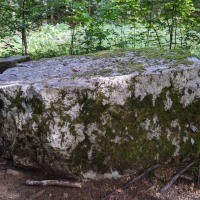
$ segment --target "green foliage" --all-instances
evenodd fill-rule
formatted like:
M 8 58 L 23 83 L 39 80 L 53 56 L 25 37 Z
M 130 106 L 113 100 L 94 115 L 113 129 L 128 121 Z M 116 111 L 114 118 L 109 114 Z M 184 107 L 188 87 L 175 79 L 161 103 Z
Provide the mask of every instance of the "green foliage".
M 33 58 L 38 59 L 44 57 L 54 57 L 68 54 L 68 49 L 66 44 L 69 39 L 69 27 L 64 24 L 59 24 L 55 26 L 51 25 L 48 25 L 41 27 L 40 31 L 37 31 L 31 32 L 28 38 L 29 40 L 29 50 L 30 54 Z
M 35 58 L 57 56 L 67 54 L 80 54 L 94 52 L 108 49 L 125 48 L 131 48 L 162 47 L 169 49 L 174 49 L 178 48 L 186 49 L 198 55 L 200 54 L 200 40 L 199 27 L 200 3 L 196 0 L 128 0 L 88 0 L 84 1 L 76 0 L 47 0 L 43 1 L 33 0 L 13 0 L 9 1 L 3 0 L 0 3 L 1 12 L 5 14 L 0 16 L 0 37 L 2 40 L 0 54 L 1 57 L 20 54 L 22 51 L 21 39 L 24 51 L 29 48 L 29 53 Z M 63 24 L 59 25 L 59 23 L 65 23 L 65 27 Z

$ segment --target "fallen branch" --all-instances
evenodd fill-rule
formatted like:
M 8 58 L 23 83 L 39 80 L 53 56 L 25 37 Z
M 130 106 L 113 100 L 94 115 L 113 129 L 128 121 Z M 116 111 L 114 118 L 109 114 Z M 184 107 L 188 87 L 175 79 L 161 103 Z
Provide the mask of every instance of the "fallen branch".
M 154 170 L 161 166 L 162 165 L 154 165 L 152 166 L 147 169 L 141 174 L 133 179 L 129 181 L 121 187 L 119 189 L 123 190 L 128 188 L 129 186 L 134 184 L 145 178 Z
M 112 192 L 108 195 L 103 197 L 101 200 L 102 200 L 118 193 L 124 192 L 122 191 L 126 189 L 129 187 L 129 186 L 134 184 L 140 181 L 145 178 L 154 170 L 161 166 L 162 165 L 154 165 L 152 166 L 147 169 L 141 174 L 133 179 L 132 179 L 122 186 L 117 189 L 113 192 Z
M 163 193 L 167 191 L 176 181 L 180 176 L 192 166 L 195 162 L 194 160 L 193 162 L 192 162 L 179 172 L 163 187 L 160 191 L 160 193 Z
M 25 185 L 32 186 L 57 186 L 64 187 L 77 188 L 81 188 L 81 183 L 79 182 L 70 181 L 54 180 L 43 180 L 39 181 L 31 180 L 26 180 L 25 183 Z
M 194 180 L 193 179 L 193 177 L 186 175 L 181 175 L 180 178 L 190 181 Z

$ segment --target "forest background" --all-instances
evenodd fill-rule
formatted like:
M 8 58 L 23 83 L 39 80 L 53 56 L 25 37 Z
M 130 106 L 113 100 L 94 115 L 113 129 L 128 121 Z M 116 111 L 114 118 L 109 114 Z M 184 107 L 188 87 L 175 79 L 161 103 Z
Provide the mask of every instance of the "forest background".
M 34 59 L 38 59 L 44 57 L 52 57 L 66 55 L 83 54 L 105 50 L 114 49 L 159 48 L 166 50 L 176 51 L 182 49 L 188 51 L 200 57 L 200 0 L 0 0 L 0 57 L 5 57 L 28 54 Z

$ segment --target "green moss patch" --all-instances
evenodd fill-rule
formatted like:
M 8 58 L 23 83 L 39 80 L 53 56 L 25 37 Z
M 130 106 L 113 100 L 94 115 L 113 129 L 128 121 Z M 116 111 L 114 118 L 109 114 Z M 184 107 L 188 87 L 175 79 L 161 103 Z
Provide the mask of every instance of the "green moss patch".
M 35 97 L 33 97 L 33 98 L 28 100 L 27 103 L 30 104 L 33 110 L 34 114 L 38 114 L 39 115 L 43 113 L 41 112 L 43 112 L 45 107 L 44 106 L 41 100 Z
M 76 122 L 84 122 L 86 129 L 90 123 L 97 123 L 100 132 L 105 134 L 100 134 L 94 131 L 92 134 L 97 138 L 94 147 L 88 137 L 72 152 L 73 168 L 78 170 L 87 171 L 88 168 L 92 168 L 95 171 L 103 173 L 113 170 L 117 170 L 122 173 L 124 169 L 131 168 L 136 165 L 146 167 L 157 162 L 165 162 L 173 159 L 179 161 L 188 157 L 196 157 L 200 152 L 200 139 L 199 132 L 195 133 L 186 125 L 195 124 L 196 128 L 200 131 L 200 120 L 199 113 L 197 108 L 200 107 L 200 101 L 196 100 L 191 104 L 189 106 L 185 107 L 180 103 L 183 92 L 176 90 L 172 87 L 166 87 L 157 98 L 154 106 L 152 101 L 153 97 L 152 95 L 146 95 L 143 100 L 134 97 L 134 93 L 128 98 L 124 105 L 103 105 L 102 102 L 103 98 L 96 94 L 96 98 L 92 99 L 85 93 L 78 95 L 82 96 L 79 102 L 83 105 L 80 117 Z M 151 139 L 148 138 L 148 134 L 151 134 L 151 129 L 160 126 L 160 135 Z M 172 99 L 172 105 L 170 110 L 165 111 L 165 103 L 168 97 Z M 149 130 L 145 130 L 145 123 L 148 118 L 151 126 Z M 89 150 L 92 155 L 92 159 L 88 161 L 88 154 Z M 130 88 L 134 88 L 135 81 L 133 78 Z M 105 116 L 106 124 L 102 124 L 102 118 Z M 174 126 L 172 125 L 173 121 L 177 121 L 178 125 Z M 171 132 L 169 136 L 167 132 L 167 129 Z M 156 123 L 154 117 L 158 117 Z M 191 140 L 196 142 L 192 144 Z M 177 151 L 178 154 L 173 154 Z
M 0 110 L 4 108 L 4 102 L 1 98 L 0 101 Z

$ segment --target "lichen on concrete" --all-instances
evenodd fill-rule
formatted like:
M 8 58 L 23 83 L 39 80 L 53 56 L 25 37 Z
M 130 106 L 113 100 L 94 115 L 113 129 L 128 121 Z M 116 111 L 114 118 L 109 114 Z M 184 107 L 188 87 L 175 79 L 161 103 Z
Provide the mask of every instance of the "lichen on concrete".
M 104 177 L 119 176 L 127 170 L 136 167 L 145 167 L 154 163 L 164 163 L 174 160 L 178 161 L 187 157 L 198 157 L 200 153 L 200 117 L 198 108 L 200 107 L 200 60 L 185 52 L 171 52 L 162 50 L 158 51 L 150 49 L 118 52 L 106 52 L 84 56 L 74 56 L 27 62 L 6 71 L 0 76 L 0 124 L 1 128 L 0 141 L 4 148 L 4 157 L 12 158 L 17 166 L 37 168 L 42 168 L 55 173 L 66 174 L 76 174 L 94 178 L 100 176 Z

